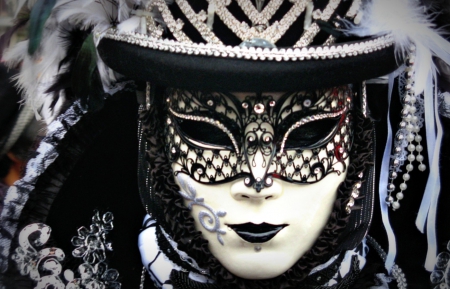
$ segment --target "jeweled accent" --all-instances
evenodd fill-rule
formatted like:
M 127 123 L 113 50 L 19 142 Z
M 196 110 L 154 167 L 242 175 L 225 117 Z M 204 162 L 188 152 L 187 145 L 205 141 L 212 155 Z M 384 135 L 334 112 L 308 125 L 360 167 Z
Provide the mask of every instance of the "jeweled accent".
M 361 188 L 361 183 L 360 181 L 356 183 L 353 185 L 352 192 L 348 202 L 345 209 L 347 214 L 350 214 L 352 211 L 352 209 L 355 204 L 356 199 L 359 197 L 360 193 L 359 189 Z
M 35 283 L 35 289 L 45 289 L 51 287 L 57 289 L 76 289 L 103 288 L 120 289 L 121 285 L 117 280 L 119 276 L 118 270 L 113 269 L 109 269 L 105 261 L 106 257 L 104 254 L 105 250 L 112 250 L 111 243 L 106 240 L 106 236 L 113 227 L 113 217 L 112 213 L 105 213 L 101 218 L 97 210 L 92 219 L 92 224 L 89 230 L 82 226 L 78 231 L 78 236 L 72 238 L 72 243 L 77 247 L 72 253 L 75 258 L 82 258 L 85 262 L 78 266 L 78 275 L 69 269 L 63 271 L 62 263 L 65 258 L 65 254 L 61 249 L 54 247 L 44 247 L 50 237 L 51 229 L 48 225 L 40 223 L 31 224 L 22 229 L 19 235 L 19 246 L 12 256 L 12 260 L 15 261 L 18 269 L 23 276 L 29 276 Z
M 265 108 L 264 106 L 265 105 L 261 103 L 257 103 L 256 105 L 255 103 L 254 109 L 255 113 L 260 114 L 262 114 L 263 113 Z

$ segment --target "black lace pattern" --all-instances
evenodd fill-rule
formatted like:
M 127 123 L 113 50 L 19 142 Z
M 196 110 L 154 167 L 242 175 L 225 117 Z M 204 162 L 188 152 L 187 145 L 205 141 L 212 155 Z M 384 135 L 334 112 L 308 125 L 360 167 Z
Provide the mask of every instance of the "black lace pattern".
M 230 93 L 204 93 L 173 89 L 168 89 L 165 94 L 168 105 L 168 114 L 165 122 L 166 150 L 169 160 L 180 165 L 181 169 L 175 172 L 187 174 L 193 179 L 202 183 L 221 183 L 242 178 L 247 186 L 252 186 L 258 191 L 271 185 L 274 178 L 297 183 L 316 183 L 331 173 L 341 174 L 346 168 L 345 164 L 351 145 L 351 114 L 349 113 L 352 93 L 348 86 L 308 92 L 285 93 L 277 100 L 270 94 L 255 93 L 238 96 Z M 258 174 L 253 171 L 258 166 L 265 169 L 265 174 Z M 259 164 L 257 159 L 262 159 Z

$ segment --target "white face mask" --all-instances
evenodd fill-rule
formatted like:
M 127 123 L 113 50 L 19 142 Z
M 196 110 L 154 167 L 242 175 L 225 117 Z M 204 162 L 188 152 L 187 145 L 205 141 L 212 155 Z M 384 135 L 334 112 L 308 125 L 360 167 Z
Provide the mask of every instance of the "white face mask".
M 176 178 L 186 205 L 191 211 L 197 228 L 208 242 L 210 251 L 226 269 L 237 276 L 247 279 L 264 279 L 276 277 L 292 267 L 312 246 L 321 233 L 331 214 L 339 185 L 345 180 L 349 159 L 348 154 L 351 144 L 350 118 L 348 112 L 351 92 L 345 87 L 317 93 L 286 94 L 278 99 L 264 95 L 248 96 L 241 102 L 231 95 L 221 96 L 222 104 L 217 106 L 218 97 L 211 102 L 207 97 L 190 94 L 185 98 L 169 97 L 170 107 L 166 130 L 167 152 L 171 159 Z M 192 125 L 205 123 L 216 127 L 223 136 L 202 136 Z M 237 108 L 241 103 L 245 113 Z M 323 126 L 319 125 L 322 120 L 328 121 Z M 303 133 L 308 136 L 301 139 Z

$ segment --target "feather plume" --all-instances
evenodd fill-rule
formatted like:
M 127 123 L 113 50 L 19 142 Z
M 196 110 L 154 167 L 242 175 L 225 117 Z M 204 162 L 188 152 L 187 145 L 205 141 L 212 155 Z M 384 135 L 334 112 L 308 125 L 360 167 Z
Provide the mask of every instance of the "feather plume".
M 30 19 L 30 28 L 29 33 L 30 39 L 28 51 L 29 55 L 33 55 L 39 47 L 41 39 L 44 26 L 51 13 L 51 11 L 56 4 L 56 0 L 38 0 L 31 10 Z
M 28 21 L 28 19 L 22 19 L 18 21 L 13 26 L 6 30 L 6 32 L 2 35 L 0 37 L 0 59 L 2 58 L 4 50 L 10 45 L 10 42 L 12 37 L 16 31 L 25 25 Z
M 37 115 L 41 114 L 47 123 L 53 120 L 58 114 L 60 109 L 68 102 L 73 101 L 74 97 L 81 97 L 84 93 L 79 90 L 75 92 L 74 87 L 84 83 L 78 78 L 84 75 L 73 73 L 82 67 L 90 67 L 88 75 L 92 76 L 88 85 L 96 91 L 90 94 L 104 97 L 104 93 L 115 92 L 117 88 L 116 84 L 121 77 L 106 66 L 96 54 L 95 46 L 90 46 L 90 55 L 92 62 L 80 62 L 79 56 L 86 54 L 80 52 L 88 34 L 92 33 L 96 37 L 92 39 L 95 45 L 106 29 L 117 24 L 118 20 L 124 21 L 130 17 L 131 10 L 137 7 L 140 1 L 134 0 L 20 0 L 21 12 L 35 11 L 34 22 L 38 24 L 31 30 L 30 41 L 19 43 L 14 47 L 6 50 L 2 58 L 11 66 L 21 64 L 22 68 L 16 78 L 19 86 L 23 93 L 25 101 L 31 104 Z M 87 105 L 93 108 L 101 106 L 102 101 L 90 95 L 85 95 Z M 30 46 L 30 51 L 33 55 L 27 54 L 27 46 Z M 3 39 L 7 39 L 11 35 L 5 35 Z
M 435 75 L 436 69 L 432 60 L 432 56 L 436 56 L 442 59 L 450 65 L 450 43 L 440 35 L 442 32 L 434 27 L 430 18 L 424 14 L 424 9 L 417 1 L 405 0 L 377 0 L 369 2 L 363 9 L 363 17 L 360 25 L 355 25 L 346 21 L 346 28 L 344 32 L 349 35 L 354 35 L 362 37 L 369 36 L 380 36 L 386 34 L 392 34 L 395 41 L 396 52 L 398 60 L 403 59 L 410 51 L 413 43 L 416 47 L 416 63 L 418 64 L 416 68 L 416 93 L 420 94 L 425 88 L 426 74 L 431 70 Z

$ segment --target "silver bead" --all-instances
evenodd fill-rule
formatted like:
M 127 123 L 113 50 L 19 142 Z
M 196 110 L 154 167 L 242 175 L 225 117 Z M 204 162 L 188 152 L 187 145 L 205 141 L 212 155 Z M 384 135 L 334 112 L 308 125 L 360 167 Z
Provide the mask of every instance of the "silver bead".
M 386 197 L 385 201 L 387 202 L 385 203 L 391 204 L 394 200 L 392 196 L 387 196 L 389 197 Z
M 275 100 L 271 100 L 269 103 L 270 108 L 271 107 L 274 107 L 276 104 Z
M 208 106 L 213 106 L 214 105 L 214 101 L 212 100 L 208 100 L 207 103 Z
M 248 108 L 248 103 L 247 102 L 243 102 L 242 105 L 243 108 L 246 109 Z
M 249 179 L 248 177 L 244 179 L 244 183 L 247 185 L 250 184 L 250 177 Z
M 303 105 L 306 107 L 310 107 L 311 105 L 311 100 L 310 99 L 306 99 L 305 101 L 304 99 Z
M 387 191 L 391 191 L 390 192 L 395 190 L 395 185 L 391 183 L 392 184 L 389 184 L 387 188 L 389 190 Z
M 391 171 L 390 177 L 393 179 L 397 178 L 398 175 L 397 172 L 393 171 L 392 173 Z

